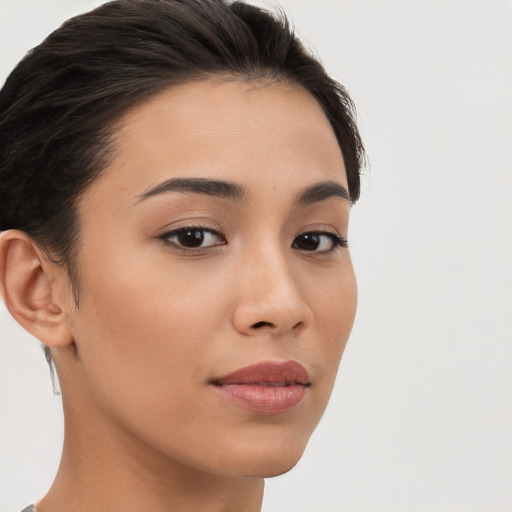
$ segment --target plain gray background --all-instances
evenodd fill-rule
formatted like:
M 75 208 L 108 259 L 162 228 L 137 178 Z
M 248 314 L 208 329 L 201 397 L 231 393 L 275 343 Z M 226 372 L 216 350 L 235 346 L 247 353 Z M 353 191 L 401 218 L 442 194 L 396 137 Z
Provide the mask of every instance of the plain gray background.
M 268 481 L 263 512 L 512 512 L 512 270 L 512 99 L 512 3 L 498 0 L 284 0 L 280 2 L 307 43 L 314 47 L 331 73 L 347 87 L 357 104 L 361 130 L 369 153 L 371 170 L 364 178 L 361 202 L 352 210 L 351 245 L 361 294 L 355 328 L 346 350 L 331 403 L 301 462 L 290 474 Z M 59 461 L 62 427 L 61 399 L 52 395 L 48 372 L 38 342 L 22 331 L 0 305 L 0 512 L 15 512 L 44 494 L 51 482 Z M 69 16 L 102 3 L 94 0 L 0 0 L 0 82 L 25 52 Z

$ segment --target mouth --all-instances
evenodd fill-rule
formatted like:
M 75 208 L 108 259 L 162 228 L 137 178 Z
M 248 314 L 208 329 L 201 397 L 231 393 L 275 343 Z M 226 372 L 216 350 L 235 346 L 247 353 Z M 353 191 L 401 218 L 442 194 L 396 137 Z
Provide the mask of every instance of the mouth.
M 212 379 L 209 383 L 213 390 L 233 403 L 260 414 L 275 414 L 285 412 L 293 409 L 303 402 L 311 385 L 307 371 L 303 366 L 293 361 L 288 361 L 282 363 L 264 362 L 242 368 L 223 377 Z

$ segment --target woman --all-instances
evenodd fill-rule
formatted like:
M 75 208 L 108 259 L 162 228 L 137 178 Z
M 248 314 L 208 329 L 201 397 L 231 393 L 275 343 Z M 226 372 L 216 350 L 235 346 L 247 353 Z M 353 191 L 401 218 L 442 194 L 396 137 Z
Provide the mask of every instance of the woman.
M 12 316 L 43 343 L 48 361 L 57 367 L 65 416 L 65 439 L 60 469 L 48 494 L 29 511 L 48 512 L 99 510 L 258 511 L 261 507 L 264 478 L 282 474 L 295 466 L 326 406 L 355 315 L 356 285 L 347 245 L 350 205 L 359 197 L 359 173 L 364 154 L 348 95 L 301 46 L 285 22 L 246 4 L 204 0 L 118 0 L 69 21 L 38 46 L 13 71 L 0 94 L 0 230 L 1 295 Z

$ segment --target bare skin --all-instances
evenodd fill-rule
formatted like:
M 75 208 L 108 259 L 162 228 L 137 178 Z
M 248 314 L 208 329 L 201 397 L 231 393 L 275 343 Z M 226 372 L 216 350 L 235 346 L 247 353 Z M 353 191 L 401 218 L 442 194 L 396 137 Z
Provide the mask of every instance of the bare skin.
M 343 195 L 347 182 L 341 151 L 323 110 L 308 93 L 293 85 L 220 80 L 177 86 L 136 107 L 123 118 L 116 135 L 114 157 L 106 170 L 84 193 L 79 204 L 81 239 L 78 270 L 79 306 L 77 310 L 65 270 L 49 262 L 38 246 L 22 232 L 10 230 L 0 236 L 0 266 L 3 297 L 9 310 L 22 325 L 52 349 L 60 379 L 65 416 L 65 440 L 61 465 L 51 490 L 36 506 L 38 512 L 134 511 L 157 512 L 255 512 L 261 509 L 264 479 L 288 471 L 297 463 L 327 404 L 355 315 L 357 291 L 349 252 L 342 241 L 347 237 L 350 205 Z M 211 381 L 236 370 L 263 361 L 300 363 L 307 371 L 310 384 L 301 403 L 284 412 L 262 415 L 216 393 Z M 217 183 L 214 194 L 197 188 L 198 179 Z M 199 238 L 199 245 L 189 244 L 185 227 Z

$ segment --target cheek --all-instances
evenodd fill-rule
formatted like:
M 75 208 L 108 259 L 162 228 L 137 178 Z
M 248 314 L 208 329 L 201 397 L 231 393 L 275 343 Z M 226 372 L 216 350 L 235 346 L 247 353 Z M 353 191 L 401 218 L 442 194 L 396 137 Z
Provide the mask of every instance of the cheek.
M 76 338 L 79 355 L 90 386 L 105 399 L 107 394 L 144 402 L 156 395 L 169 402 L 178 401 L 180 396 L 174 392 L 177 387 L 184 391 L 194 379 L 204 379 L 204 367 L 207 362 L 209 340 L 225 318 L 219 289 L 212 280 L 214 276 L 198 280 L 192 273 L 181 268 L 179 272 L 170 267 L 151 265 L 137 265 L 137 261 L 132 260 L 129 273 L 122 264 L 97 269 L 88 275 L 76 327 Z
M 320 334 L 320 343 L 316 352 L 318 364 L 323 365 L 326 373 L 330 378 L 331 386 L 334 381 L 342 355 L 351 332 L 355 317 L 357 304 L 357 285 L 352 265 L 349 259 L 338 272 L 331 274 L 330 278 L 324 281 L 324 289 L 322 293 L 318 293 L 316 300 L 312 301 L 315 306 L 313 313 L 315 324 Z

